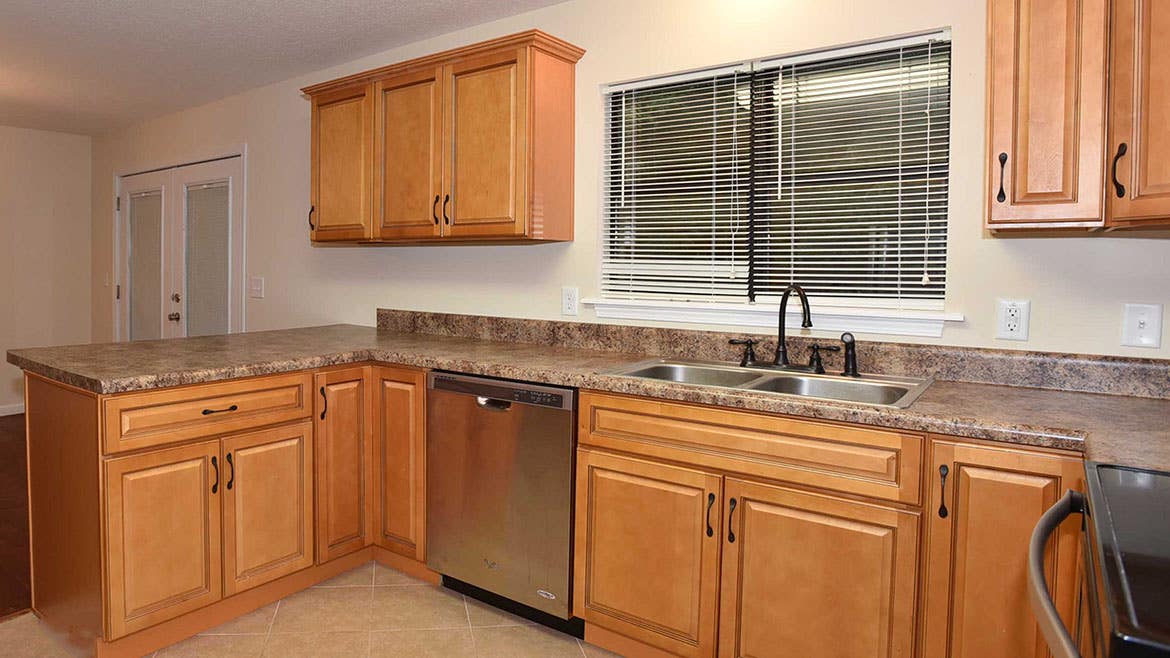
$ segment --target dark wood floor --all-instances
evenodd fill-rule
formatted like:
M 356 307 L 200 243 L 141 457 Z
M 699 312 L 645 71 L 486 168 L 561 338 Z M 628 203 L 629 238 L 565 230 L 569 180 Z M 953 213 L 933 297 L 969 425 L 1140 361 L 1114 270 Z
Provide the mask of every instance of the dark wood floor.
M 20 415 L 0 416 L 0 618 L 30 607 L 29 542 L 27 508 L 26 464 L 24 416 Z

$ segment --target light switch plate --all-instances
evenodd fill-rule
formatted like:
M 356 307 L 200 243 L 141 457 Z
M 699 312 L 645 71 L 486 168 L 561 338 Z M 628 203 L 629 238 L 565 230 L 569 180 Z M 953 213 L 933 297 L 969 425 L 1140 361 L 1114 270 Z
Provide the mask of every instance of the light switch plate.
M 265 298 L 265 281 L 263 277 L 253 276 L 248 279 L 248 294 L 250 298 L 261 299 Z
M 1126 303 L 1124 307 L 1123 317 L 1122 346 L 1149 348 L 1159 348 L 1161 344 L 1161 336 L 1163 309 L 1162 304 L 1134 304 Z
M 1024 341 L 1028 340 L 1029 326 L 1030 302 L 1026 300 L 1014 300 L 998 299 L 997 303 L 996 326 L 996 338 L 1000 339 Z

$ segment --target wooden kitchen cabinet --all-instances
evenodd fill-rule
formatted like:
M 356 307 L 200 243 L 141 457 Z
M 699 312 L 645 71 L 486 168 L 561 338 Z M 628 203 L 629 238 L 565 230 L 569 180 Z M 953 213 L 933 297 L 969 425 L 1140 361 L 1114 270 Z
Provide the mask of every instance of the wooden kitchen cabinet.
M 313 565 L 313 424 L 306 422 L 227 437 L 222 440 L 223 457 L 221 471 L 223 495 L 223 553 L 224 595 L 229 596 Z
M 375 159 L 376 237 L 383 240 L 407 238 L 434 238 L 441 235 L 440 207 L 442 194 L 443 78 L 441 65 L 407 73 L 388 76 L 375 82 L 376 98 Z
M 721 538 L 721 477 L 712 473 L 582 449 L 578 451 L 575 537 L 574 614 L 595 625 L 687 658 L 715 656 L 719 553 Z
M 312 200 L 317 224 L 311 239 L 393 244 L 568 241 L 573 239 L 574 68 L 584 51 L 539 31 L 532 30 L 315 85 L 302 90 L 312 98 L 313 180 Z
M 1088 228 L 1104 226 L 1103 205 L 1108 17 L 1108 0 L 988 0 L 988 131 L 986 191 L 988 202 L 988 227 L 995 230 L 1017 228 Z
M 988 656 L 1047 656 L 1047 646 L 1034 619 L 1027 597 L 1027 550 L 1031 533 L 1040 516 L 1069 489 L 1083 488 L 1083 462 L 1077 457 L 1009 447 L 936 439 L 932 441 L 929 477 L 923 596 L 923 643 L 920 655 L 943 658 L 978 658 Z M 1074 628 L 1079 522 L 1077 515 L 1058 530 L 1046 556 L 1047 579 L 1053 592 L 1053 599 L 1068 628 Z M 945 482 L 941 470 L 946 467 Z
M 1110 86 L 1109 145 L 1110 171 L 1106 194 L 1110 226 L 1120 227 L 1170 224 L 1170 5 L 1163 1 L 1149 0 L 1113 0 L 1112 5 L 1112 32 Z
M 220 600 L 223 592 L 222 569 L 220 495 L 226 482 L 218 440 L 106 460 L 105 464 L 105 569 L 108 581 L 106 600 L 107 639 L 118 638 Z
M 366 80 L 312 96 L 311 119 L 311 192 L 309 218 L 311 237 L 314 242 L 359 240 L 370 238 L 373 197 L 373 126 L 374 94 L 372 85 Z
M 719 653 L 720 657 L 769 656 L 796 658 L 829 654 L 840 658 L 913 657 L 920 513 L 727 477 L 724 494 L 728 524 L 724 534 L 719 620 Z
M 425 441 L 425 405 L 426 373 L 419 369 L 378 366 L 373 369 L 374 407 L 376 434 L 375 482 L 380 512 L 377 524 L 376 545 L 420 562 L 425 560 L 425 490 L 426 458 Z
M 320 372 L 315 375 L 316 405 L 313 418 L 316 428 L 315 458 L 316 464 L 316 563 L 323 563 L 372 544 L 374 535 L 373 527 L 377 503 L 373 496 L 374 464 L 375 459 L 372 414 L 371 368 L 367 366 Z

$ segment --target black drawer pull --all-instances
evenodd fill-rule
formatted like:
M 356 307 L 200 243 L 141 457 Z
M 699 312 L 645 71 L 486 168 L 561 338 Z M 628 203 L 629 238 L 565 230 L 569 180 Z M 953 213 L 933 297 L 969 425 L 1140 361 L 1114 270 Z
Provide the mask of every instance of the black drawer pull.
M 218 492 L 219 478 L 219 472 L 217 458 L 216 456 L 212 456 L 210 460 L 212 466 L 214 470 L 215 476 L 215 480 L 213 484 L 211 489 L 211 493 L 215 494 Z
M 323 420 L 325 419 L 328 405 L 328 399 L 326 393 L 325 387 L 321 386 L 319 391 L 321 396 L 323 400 L 323 406 L 322 410 L 320 414 L 320 419 Z
M 204 416 L 220 413 L 233 412 L 238 410 L 238 405 L 233 404 L 229 407 L 224 409 L 206 409 L 202 410 L 202 415 L 206 415 Z
M 311 205 L 310 210 L 308 214 L 308 223 L 311 230 L 317 229 L 313 223 L 312 217 L 315 210 L 315 205 Z
M 226 461 L 230 468 L 229 477 L 226 487 L 229 491 L 233 488 L 234 478 L 234 464 L 231 452 L 228 452 L 225 457 Z
M 436 194 L 434 199 L 432 209 L 432 213 L 434 224 L 437 225 L 439 224 L 439 218 L 437 213 L 437 209 L 440 198 L 440 195 Z
M 708 502 L 706 512 L 706 537 L 712 537 L 714 533 L 711 523 L 710 517 L 711 511 L 716 499 L 715 493 L 708 493 Z
M 728 533 L 728 542 L 733 543 L 737 540 L 734 532 L 733 517 L 737 502 L 735 498 L 731 498 L 729 504 L 729 511 L 728 524 L 729 528 Z
M 940 506 L 938 510 L 938 514 L 940 518 L 946 518 L 949 513 L 945 503 L 945 486 L 947 477 L 949 473 L 949 467 L 944 464 L 939 466 L 940 484 Z
M 998 157 L 998 160 L 1000 164 L 1001 170 L 999 190 L 996 198 L 998 202 L 1002 203 L 1006 201 L 1006 196 L 1004 184 L 1005 171 L 1008 155 L 1006 152 L 1001 152 Z
M 1127 152 L 1127 143 L 1120 143 L 1117 151 L 1112 161 L 1111 172 L 1112 181 L 1115 187 L 1115 193 L 1118 198 L 1124 198 L 1126 192 L 1126 188 L 1119 180 L 1117 176 L 1118 165 L 1120 158 L 1124 156 Z
M 444 195 L 442 210 L 443 219 L 446 226 L 451 224 L 450 216 L 449 218 L 447 211 L 448 204 L 450 200 L 450 195 Z

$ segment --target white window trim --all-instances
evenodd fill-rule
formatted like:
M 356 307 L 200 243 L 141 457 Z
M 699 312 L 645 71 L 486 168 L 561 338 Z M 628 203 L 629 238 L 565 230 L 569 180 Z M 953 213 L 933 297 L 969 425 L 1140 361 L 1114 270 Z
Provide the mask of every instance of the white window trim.
M 598 318 L 643 321 L 655 321 L 687 324 L 776 328 L 780 305 L 764 303 L 719 303 L 655 300 L 587 298 L 581 302 L 593 307 Z M 858 333 L 922 337 L 941 337 L 945 323 L 965 321 L 963 313 L 932 310 L 909 310 L 818 305 L 817 300 L 810 300 L 811 312 L 814 329 L 828 331 L 850 331 Z M 798 300 L 790 299 L 787 310 L 787 326 L 798 327 L 800 319 L 800 305 Z

